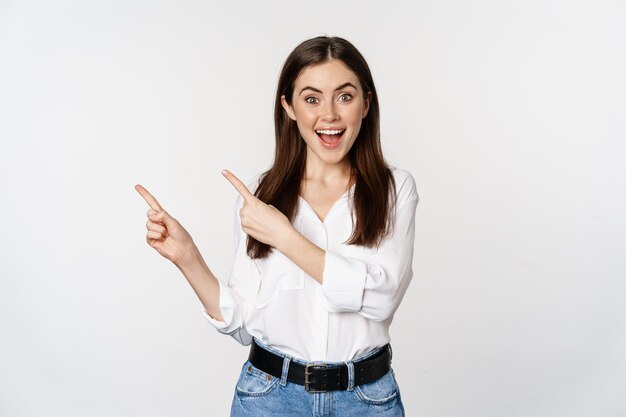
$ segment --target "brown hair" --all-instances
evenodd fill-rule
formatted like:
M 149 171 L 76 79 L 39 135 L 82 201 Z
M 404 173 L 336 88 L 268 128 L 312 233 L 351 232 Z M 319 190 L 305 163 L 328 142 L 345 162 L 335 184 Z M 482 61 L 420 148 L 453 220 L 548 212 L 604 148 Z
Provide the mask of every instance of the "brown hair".
M 364 58 L 352 44 L 343 38 L 321 36 L 301 42 L 288 56 L 281 70 L 276 93 L 274 114 L 276 147 L 272 167 L 260 175 L 255 196 L 267 204 L 273 205 L 292 221 L 297 209 L 301 182 L 305 171 L 306 145 L 300 134 L 296 122 L 290 119 L 281 104 L 280 96 L 285 95 L 286 100 L 291 106 L 295 80 L 304 69 L 327 62 L 333 59 L 342 61 L 358 78 L 365 96 L 371 91 L 369 110 L 362 122 L 358 136 L 348 154 L 351 165 L 351 182 L 355 180 L 353 208 L 356 218 L 356 227 L 353 221 L 353 232 L 348 241 L 344 243 L 371 247 L 380 243 L 390 230 L 390 205 L 395 205 L 395 182 L 390 168 L 383 158 L 380 140 L 380 120 L 378 98 L 370 70 Z M 265 258 L 271 250 L 270 246 L 248 236 L 247 253 L 252 258 Z

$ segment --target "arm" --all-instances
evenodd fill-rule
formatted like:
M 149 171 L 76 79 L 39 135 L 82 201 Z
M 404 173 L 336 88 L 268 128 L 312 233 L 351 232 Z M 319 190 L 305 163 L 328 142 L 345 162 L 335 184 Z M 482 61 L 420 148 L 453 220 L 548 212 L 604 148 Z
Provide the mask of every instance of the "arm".
M 394 232 L 393 236 L 381 244 L 381 250 L 364 260 L 344 256 L 332 251 L 325 251 L 313 244 L 295 230 L 290 236 L 285 238 L 280 250 L 307 273 L 321 284 L 326 301 L 327 310 L 334 313 L 349 312 L 357 312 L 367 318 L 379 321 L 385 320 L 395 313 L 413 275 L 412 266 L 415 230 L 415 212 L 418 200 L 411 200 L 398 209 Z
M 252 308 L 252 301 L 257 291 L 260 280 L 260 274 L 253 260 L 246 253 L 246 235 L 241 228 L 239 212 L 243 204 L 243 198 L 239 195 L 235 203 L 234 226 L 234 242 L 235 256 L 227 285 L 217 280 L 218 289 L 215 293 L 217 298 L 214 310 L 209 310 L 207 305 L 203 302 L 202 313 L 206 320 L 221 333 L 230 335 L 243 345 L 249 345 L 253 339 L 247 332 L 244 325 L 245 320 Z
M 278 250 L 290 259 L 310 276 L 323 285 L 323 278 L 324 264 L 326 251 L 311 242 L 295 229 L 295 228 L 291 228 L 288 234 L 285 234 L 277 243 L 276 249 Z
M 342 255 L 331 249 L 325 251 L 312 243 L 294 229 L 278 242 L 278 249 L 307 273 L 321 284 L 328 311 L 336 313 L 347 312 L 356 312 L 369 319 L 380 321 L 390 318 L 396 311 L 413 276 L 412 266 L 415 231 L 415 211 L 419 200 L 413 178 L 409 176 L 402 183 L 398 191 L 398 200 L 402 202 L 396 210 L 395 222 L 392 233 L 383 240 L 378 250 L 359 259 Z
M 327 309 L 331 312 L 357 312 L 364 317 L 377 321 L 383 321 L 392 317 L 399 305 L 413 276 L 412 266 L 414 247 L 415 225 L 415 211 L 419 200 L 411 200 L 398 209 L 393 235 L 382 242 L 379 250 L 364 259 L 345 257 L 331 251 L 326 253 L 323 290 L 327 303 Z
M 194 247 L 193 253 L 184 261 L 176 265 L 183 274 L 200 300 L 206 312 L 219 321 L 224 321 L 219 307 L 220 288 L 218 279 L 214 275 L 205 262 L 197 247 Z
M 134 189 L 141 195 L 151 208 L 148 212 L 148 220 L 146 224 L 148 231 L 146 238 L 148 244 L 164 257 L 174 263 L 185 276 L 205 308 L 217 317 L 221 318 L 218 302 L 219 298 L 219 283 L 204 261 L 191 236 L 177 220 L 164 210 L 153 195 L 141 185 L 137 184 Z

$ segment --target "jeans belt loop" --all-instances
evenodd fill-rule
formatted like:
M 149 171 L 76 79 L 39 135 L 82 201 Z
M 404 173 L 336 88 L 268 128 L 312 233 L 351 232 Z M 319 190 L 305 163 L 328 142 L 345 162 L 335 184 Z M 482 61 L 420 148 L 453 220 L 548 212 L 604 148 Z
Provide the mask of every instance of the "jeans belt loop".
M 354 363 L 351 361 L 346 362 L 346 363 L 348 370 L 348 384 L 347 391 L 353 391 L 354 387 L 355 378 L 354 369 Z
M 283 362 L 282 374 L 280 383 L 284 386 L 286 385 L 291 357 L 287 355 L 287 356 L 284 357 Z

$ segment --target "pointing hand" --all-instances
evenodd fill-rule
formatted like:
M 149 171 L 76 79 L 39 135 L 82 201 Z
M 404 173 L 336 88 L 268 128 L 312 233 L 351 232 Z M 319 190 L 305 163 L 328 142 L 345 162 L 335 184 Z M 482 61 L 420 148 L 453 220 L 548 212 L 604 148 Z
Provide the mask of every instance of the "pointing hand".
M 147 211 L 148 219 L 146 226 L 148 230 L 146 238 L 148 244 L 163 256 L 171 261 L 178 266 L 186 259 L 194 253 L 197 249 L 190 234 L 183 228 L 181 224 L 164 210 L 153 196 L 141 185 L 137 184 L 135 187 L 136 191 L 141 195 L 151 208 Z
M 286 236 L 289 230 L 293 228 L 289 220 L 284 214 L 274 207 L 265 203 L 252 194 L 243 182 L 238 179 L 235 175 L 224 169 L 222 173 L 240 194 L 243 198 L 244 202 L 240 212 L 241 225 L 244 232 L 259 241 L 268 245 L 276 247 L 280 238 Z

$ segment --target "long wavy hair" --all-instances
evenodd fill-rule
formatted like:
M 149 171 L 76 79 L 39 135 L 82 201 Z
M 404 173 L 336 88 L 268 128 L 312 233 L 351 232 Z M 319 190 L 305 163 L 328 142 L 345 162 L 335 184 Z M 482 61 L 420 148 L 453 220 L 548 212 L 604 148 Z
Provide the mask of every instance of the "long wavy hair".
M 377 246 L 390 231 L 392 222 L 390 213 L 395 213 L 395 183 L 391 169 L 384 160 L 380 140 L 380 119 L 378 98 L 370 70 L 363 56 L 351 43 L 340 37 L 319 36 L 302 42 L 288 56 L 281 71 L 276 92 L 274 109 L 275 129 L 275 152 L 272 167 L 260 175 L 258 186 L 254 193 L 257 198 L 277 208 L 292 222 L 299 203 L 298 199 L 305 170 L 306 154 L 306 144 L 300 134 L 296 122 L 290 119 L 280 103 L 283 94 L 291 107 L 295 80 L 304 69 L 333 60 L 340 60 L 357 76 L 365 96 L 371 91 L 369 110 L 362 123 L 358 136 L 348 154 L 351 165 L 350 184 L 354 182 L 352 235 L 345 244 L 358 245 L 369 247 Z M 267 257 L 272 247 L 249 236 L 247 240 L 247 254 L 254 259 Z

